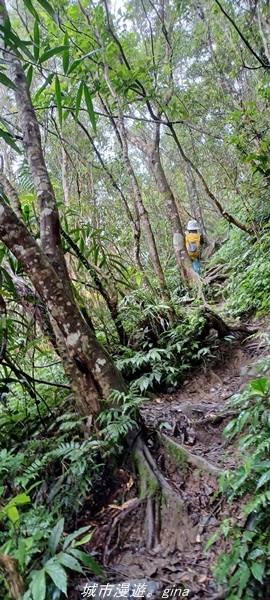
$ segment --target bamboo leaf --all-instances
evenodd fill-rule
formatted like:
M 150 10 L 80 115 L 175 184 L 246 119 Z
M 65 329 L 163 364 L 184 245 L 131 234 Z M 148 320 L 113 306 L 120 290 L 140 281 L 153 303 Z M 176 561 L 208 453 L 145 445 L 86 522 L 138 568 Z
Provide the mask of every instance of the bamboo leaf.
M 39 62 L 41 64 L 56 55 L 61 53 L 68 48 L 66 47 L 68 46 L 62 45 L 58 46 L 54 46 L 56 47 L 50 49 L 43 53 L 44 54 L 40 57 Z
M 59 80 L 57 75 L 56 74 L 55 81 L 55 98 L 58 110 L 58 115 L 60 128 L 62 128 L 63 115 L 62 114 L 62 103 L 61 88 Z
M 51 73 L 46 79 L 45 81 L 37 92 L 34 99 L 36 101 L 41 94 L 44 90 L 52 81 L 54 77 L 54 73 Z
M 11 31 L 10 27 L 6 24 L 4 25 L 0 25 L 0 31 L 4 32 L 4 37 L 5 45 L 9 46 L 10 45 L 15 51 L 17 55 L 19 55 L 18 51 L 19 47 L 27 56 L 30 60 L 34 62 L 34 57 L 28 49 L 28 45 L 32 45 L 32 41 L 26 41 L 22 40 L 15 34 Z
M 69 69 L 68 74 L 71 74 L 81 63 L 83 61 L 87 58 L 93 54 L 100 52 L 101 52 L 101 49 L 96 49 L 82 56 L 78 59 L 74 60 Z
M 38 22 L 39 20 L 39 16 L 31 1 L 32 0 L 23 0 L 23 2 L 29 11 L 35 18 Z
M 70 60 L 69 51 L 69 40 L 67 32 L 66 31 L 64 38 L 64 46 L 66 46 L 66 50 L 63 51 L 62 59 L 63 63 L 63 69 L 65 74 L 67 74 L 69 66 L 69 58 Z
M 0 72 L 0 83 L 12 90 L 16 91 L 17 89 L 16 85 L 12 82 L 10 78 L 5 75 L 4 73 Z
M 75 114 L 75 118 L 77 122 L 78 118 L 78 117 L 80 109 L 81 102 L 83 89 L 84 84 L 85 83 L 81 82 L 77 93 L 76 101 Z
M 2 129 L 0 129 L 0 137 L 2 137 L 8 145 L 12 147 L 16 152 L 21 153 L 21 151 L 15 142 L 12 136 L 7 132 Z
M 36 20 L 34 24 L 33 38 L 34 42 L 34 49 L 33 47 L 34 57 L 36 61 L 37 61 L 39 57 L 40 47 L 40 40 L 39 27 L 38 20 Z
M 37 0 L 37 1 L 44 9 L 47 13 L 54 21 L 58 26 L 60 24 L 60 20 L 58 15 L 51 5 L 47 0 Z
M 33 72 L 33 67 L 31 64 L 29 67 L 26 75 L 27 81 L 29 88 L 30 88 L 32 82 Z
M 94 132 L 96 133 L 96 120 L 95 113 L 93 107 L 92 99 L 90 93 L 86 84 L 84 82 L 84 96 L 88 112 L 89 116 Z

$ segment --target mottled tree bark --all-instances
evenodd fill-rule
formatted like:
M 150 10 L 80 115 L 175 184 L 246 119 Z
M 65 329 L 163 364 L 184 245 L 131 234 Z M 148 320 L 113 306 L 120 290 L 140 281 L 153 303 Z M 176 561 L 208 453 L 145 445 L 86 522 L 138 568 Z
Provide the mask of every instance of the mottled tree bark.
M 68 275 L 61 242 L 59 222 L 59 216 L 54 191 L 48 173 L 43 154 L 39 126 L 33 106 L 25 73 L 20 60 L 13 51 L 7 45 L 4 50 L 4 57 L 8 64 L 10 77 L 16 87 L 15 96 L 21 130 L 23 138 L 23 143 L 34 185 L 40 205 L 40 232 L 43 249 L 54 269 L 65 286 L 68 292 L 72 297 L 72 288 Z M 8 16 L 5 0 L 0 0 L 0 25 L 4 27 Z
M 64 286 L 49 262 L 45 254 L 23 224 L 0 196 L 0 238 L 13 253 L 21 264 L 36 290 L 46 305 L 52 324 L 55 322 L 61 333 L 66 347 L 68 367 L 68 373 L 71 378 L 71 384 L 76 396 L 80 411 L 85 414 L 99 414 L 101 400 L 108 397 L 112 389 L 125 391 L 125 385 L 122 378 L 108 354 L 98 341 L 92 331 L 85 322 L 72 298 L 67 294 Z M 74 370 L 70 374 L 70 360 L 74 366 Z
M 8 198 L 15 213 L 21 220 L 22 217 L 22 211 L 19 199 L 17 192 L 5 174 L 3 169 L 1 165 L 0 170 L 0 184 L 2 187 L 4 193 Z

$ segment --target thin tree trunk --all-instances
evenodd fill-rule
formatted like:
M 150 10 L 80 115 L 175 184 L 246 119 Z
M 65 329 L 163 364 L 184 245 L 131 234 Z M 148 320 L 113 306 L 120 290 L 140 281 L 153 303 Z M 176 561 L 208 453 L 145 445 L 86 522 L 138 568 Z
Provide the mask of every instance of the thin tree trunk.
M 72 289 L 67 270 L 62 247 L 61 241 L 58 210 L 54 191 L 47 170 L 42 149 L 40 132 L 38 123 L 31 99 L 28 85 L 24 71 L 20 60 L 10 48 L 6 46 L 4 52 L 4 57 L 9 66 L 10 77 L 16 87 L 15 96 L 21 130 L 23 138 L 23 144 L 26 154 L 35 189 L 40 205 L 40 231 L 42 246 L 50 262 L 61 280 L 65 285 L 67 291 L 72 297 Z M 0 0 L 0 25 L 5 27 L 8 14 L 6 9 L 5 0 Z
M 163 199 L 163 202 L 170 222 L 173 242 L 173 247 L 176 259 L 183 279 L 193 282 L 198 282 L 199 278 L 193 269 L 191 261 L 186 251 L 184 239 L 184 234 L 175 199 L 165 174 L 161 160 L 160 153 L 160 123 L 155 123 L 155 136 L 149 153 L 148 154 L 150 161 L 150 166 L 155 177 L 158 189 Z
M 118 333 L 120 343 L 123 345 L 127 345 L 128 337 L 123 324 L 118 308 L 118 294 L 116 289 L 110 292 L 106 289 L 98 275 L 98 274 L 95 268 L 85 257 L 77 245 L 67 233 L 62 229 L 62 235 L 69 245 L 73 250 L 78 258 L 84 266 L 87 271 L 90 275 L 97 289 L 105 301 L 109 310 L 116 329 Z
M 121 101 L 114 89 L 109 76 L 108 64 L 104 61 L 104 73 L 106 82 L 113 98 L 117 102 L 118 110 L 118 116 L 120 143 L 123 159 L 132 185 L 135 203 L 140 219 L 145 231 L 155 274 L 160 285 L 163 297 L 168 302 L 170 301 L 170 297 L 166 282 L 159 257 L 154 236 L 149 218 L 148 213 L 144 206 L 140 190 L 136 176 L 131 162 L 129 156 L 126 129 L 125 131 L 124 119 Z M 103 46 L 102 39 L 101 42 Z
M 192 215 L 196 219 L 200 226 L 201 231 L 206 239 L 207 235 L 204 222 L 202 213 L 196 181 L 191 168 L 186 162 L 182 171 L 184 178 L 186 186 L 190 207 Z
M 133 217 L 126 198 L 121 189 L 119 185 L 105 163 L 92 137 L 84 125 L 78 120 L 78 124 L 82 129 L 85 133 L 103 169 L 111 183 L 113 187 L 117 192 L 122 200 L 125 211 L 133 232 L 134 246 L 134 262 L 137 269 L 143 273 L 145 272 L 141 261 L 140 245 L 141 233 L 140 221 L 139 217 L 138 212 L 135 205 L 135 216 Z M 151 291 L 151 286 L 149 280 L 144 273 L 143 277 L 144 282 L 147 288 Z M 113 124 L 113 119 L 112 119 L 107 106 L 106 106 L 104 102 L 100 97 L 104 109 L 108 115 Z
M 169 220 L 171 229 L 173 248 L 177 263 L 183 280 L 188 280 L 193 284 L 201 281 L 198 275 L 193 269 L 192 264 L 186 251 L 184 238 L 184 234 L 177 206 L 176 200 L 170 187 L 161 161 L 160 152 L 160 123 L 155 122 L 155 136 L 151 143 L 144 142 L 129 132 L 128 137 L 148 158 L 150 170 L 151 170 L 155 179 L 157 187 L 163 201 L 165 209 L 165 213 Z

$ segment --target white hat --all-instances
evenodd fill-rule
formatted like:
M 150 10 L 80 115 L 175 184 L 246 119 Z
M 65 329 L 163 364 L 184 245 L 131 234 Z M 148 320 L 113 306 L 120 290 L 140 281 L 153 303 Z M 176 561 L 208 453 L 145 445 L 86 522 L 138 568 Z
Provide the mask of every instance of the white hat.
M 194 219 L 193 219 L 189 221 L 187 226 L 187 230 L 198 230 L 199 228 L 199 226 L 196 220 Z

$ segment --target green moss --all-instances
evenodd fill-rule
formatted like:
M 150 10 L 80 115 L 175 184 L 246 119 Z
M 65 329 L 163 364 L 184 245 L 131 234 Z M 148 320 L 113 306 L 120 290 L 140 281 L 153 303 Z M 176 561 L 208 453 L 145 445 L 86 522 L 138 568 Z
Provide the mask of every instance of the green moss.
M 134 453 L 134 460 L 136 464 L 139 473 L 140 479 L 140 497 L 143 498 L 147 496 L 155 496 L 160 489 L 160 485 L 158 481 L 151 471 L 150 467 L 148 467 L 146 462 L 144 458 L 138 453 Z
M 178 447 L 166 437 L 162 435 L 162 442 L 166 449 L 169 454 L 170 457 L 174 463 L 175 464 L 180 467 L 183 473 L 187 473 L 188 469 L 189 469 L 188 464 L 188 455 L 185 451 L 185 450 L 179 447 Z

